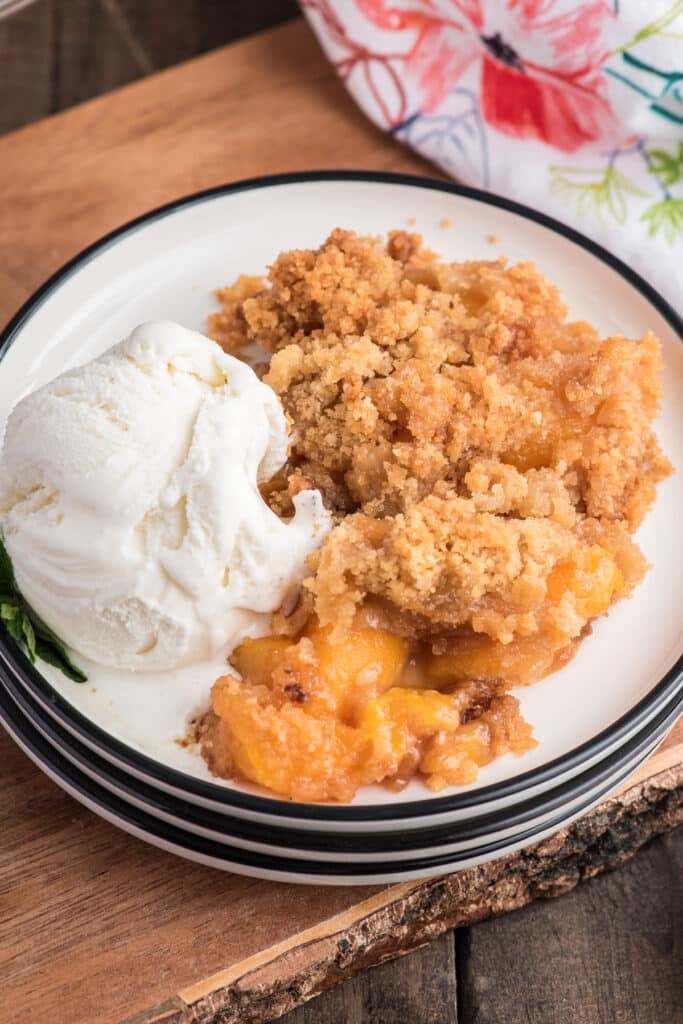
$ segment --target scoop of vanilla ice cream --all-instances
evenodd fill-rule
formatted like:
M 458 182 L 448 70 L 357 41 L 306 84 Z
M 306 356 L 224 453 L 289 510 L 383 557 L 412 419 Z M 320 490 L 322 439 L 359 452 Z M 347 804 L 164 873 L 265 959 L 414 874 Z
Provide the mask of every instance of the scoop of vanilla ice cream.
M 262 499 L 257 484 L 271 477 L 285 462 L 288 443 L 287 422 L 276 395 L 245 364 L 226 354 L 210 339 L 170 322 L 149 322 L 135 329 L 130 337 L 90 363 L 67 372 L 19 401 L 8 419 L 0 462 L 0 528 L 14 567 L 18 587 L 33 609 L 69 647 L 98 663 L 135 670 L 161 670 L 209 657 L 265 624 L 260 619 L 278 608 L 304 575 L 304 558 L 319 544 L 329 524 L 318 491 L 303 491 L 294 499 L 295 515 L 289 522 L 279 519 Z

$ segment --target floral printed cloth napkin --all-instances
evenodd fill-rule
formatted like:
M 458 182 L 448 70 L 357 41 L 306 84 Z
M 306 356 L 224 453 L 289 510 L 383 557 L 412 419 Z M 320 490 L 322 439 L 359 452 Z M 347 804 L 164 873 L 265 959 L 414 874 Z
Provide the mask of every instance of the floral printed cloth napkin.
M 579 228 L 647 277 L 679 312 L 683 307 L 683 0 L 454 0 L 301 0 L 302 6 L 330 60 L 361 107 L 374 122 L 440 166 L 456 180 L 514 198 Z

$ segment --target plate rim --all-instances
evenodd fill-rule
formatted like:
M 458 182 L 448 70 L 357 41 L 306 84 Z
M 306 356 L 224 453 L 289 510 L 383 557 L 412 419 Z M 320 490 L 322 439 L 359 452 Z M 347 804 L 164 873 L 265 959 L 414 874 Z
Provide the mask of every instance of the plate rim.
M 156 846 L 153 837 L 176 847 L 170 851 L 181 856 L 194 853 L 214 859 L 226 870 L 254 869 L 279 874 L 281 880 L 309 884 L 376 884 L 369 877 L 386 879 L 378 884 L 389 884 L 400 879 L 403 873 L 443 874 L 459 870 L 472 859 L 493 860 L 538 841 L 538 837 L 553 834 L 604 800 L 634 772 L 632 766 L 612 785 L 593 793 L 568 817 L 558 814 L 539 828 L 530 827 L 512 836 L 490 841 L 463 851 L 461 856 L 449 852 L 396 860 L 384 865 L 380 862 L 295 860 L 278 854 L 260 853 L 232 846 L 190 832 L 153 816 L 113 794 L 75 768 L 62 753 L 43 738 L 31 721 L 14 706 L 14 711 L 19 717 L 19 726 L 3 703 L 3 697 L 12 701 L 6 693 L 0 693 L 0 721 L 7 729 L 15 743 L 25 752 L 24 745 L 32 750 L 31 759 L 54 781 L 53 775 L 65 782 L 68 795 L 122 830 L 130 833 L 130 824 L 139 831 L 132 833 Z M 14 734 L 14 729 L 25 732 L 19 741 Z M 110 817 L 98 813 L 104 809 Z M 13 728 L 6 726 L 8 717 Z
M 437 849 L 455 842 L 470 842 L 509 827 L 523 828 L 542 814 L 550 814 L 602 785 L 619 768 L 660 738 L 683 709 L 683 695 L 672 697 L 645 726 L 605 758 L 584 771 L 533 797 L 464 820 L 434 825 L 426 824 L 419 829 L 346 833 L 317 832 L 285 826 L 264 825 L 202 807 L 132 776 L 82 745 L 45 711 L 37 705 L 33 696 L 15 681 L 4 679 L 0 670 L 0 683 L 18 709 L 42 735 L 46 742 L 65 756 L 79 770 L 88 774 L 84 764 L 91 767 L 99 784 L 106 788 L 113 782 L 120 798 L 127 801 L 132 795 L 142 801 L 152 816 L 159 810 L 183 819 L 190 825 L 221 832 L 229 839 L 271 843 L 276 847 L 292 846 L 313 856 L 320 851 L 329 852 L 331 848 L 341 856 L 420 851 L 427 845 Z
M 4 628 L 0 632 L 0 654 L 15 676 L 24 681 L 28 688 L 38 687 L 80 735 L 84 734 L 125 762 L 171 786 L 221 803 L 279 817 L 349 822 L 425 817 L 513 796 L 521 789 L 550 782 L 560 772 L 572 770 L 613 742 L 641 721 L 653 707 L 667 698 L 683 679 L 683 653 L 648 693 L 616 721 L 579 746 L 543 764 L 503 780 L 462 793 L 420 798 L 399 803 L 356 806 L 301 803 L 281 798 L 243 792 L 197 778 L 144 754 L 101 728 L 76 709 L 54 689 L 9 637 Z M 0 363 L 24 326 L 51 294 L 93 259 L 125 237 L 152 223 L 189 207 L 227 195 L 273 187 L 324 182 L 352 182 L 394 185 L 438 191 L 504 209 L 562 236 L 607 265 L 649 301 L 683 343 L 683 318 L 643 277 L 602 246 L 575 229 L 550 216 L 507 197 L 430 177 L 379 171 L 347 170 L 314 170 L 253 177 L 184 195 L 139 215 L 107 233 L 72 257 L 39 286 L 0 332 Z

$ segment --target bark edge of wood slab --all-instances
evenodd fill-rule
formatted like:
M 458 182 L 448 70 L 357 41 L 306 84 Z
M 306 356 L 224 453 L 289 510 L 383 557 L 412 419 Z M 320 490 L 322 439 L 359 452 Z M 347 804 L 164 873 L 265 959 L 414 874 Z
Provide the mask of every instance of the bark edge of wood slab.
M 535 900 L 559 896 L 573 889 L 579 882 L 616 867 L 632 857 L 647 841 L 683 823 L 683 765 L 676 765 L 620 791 L 573 824 L 541 842 L 510 856 L 447 876 L 396 885 L 297 936 L 295 944 L 288 940 L 186 989 L 157 1006 L 131 1016 L 121 1024 L 263 1024 L 278 1017 L 353 974 L 412 951 L 451 928 L 513 911 Z

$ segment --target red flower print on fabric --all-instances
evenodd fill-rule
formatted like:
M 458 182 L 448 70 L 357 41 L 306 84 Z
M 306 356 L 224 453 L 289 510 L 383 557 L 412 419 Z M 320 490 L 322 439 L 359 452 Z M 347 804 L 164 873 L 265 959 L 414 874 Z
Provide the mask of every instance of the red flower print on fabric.
M 482 117 L 496 130 L 517 138 L 535 138 L 568 153 L 591 141 L 612 141 L 619 132 L 607 98 L 607 87 L 602 68 L 610 52 L 605 36 L 614 18 L 612 7 L 601 0 L 575 3 L 568 0 L 509 0 L 501 4 L 479 0 L 412 0 L 404 4 L 389 0 L 357 0 L 357 8 L 378 28 L 412 38 L 403 56 L 405 72 L 418 83 L 424 111 L 433 111 L 475 61 L 481 64 L 480 88 Z

